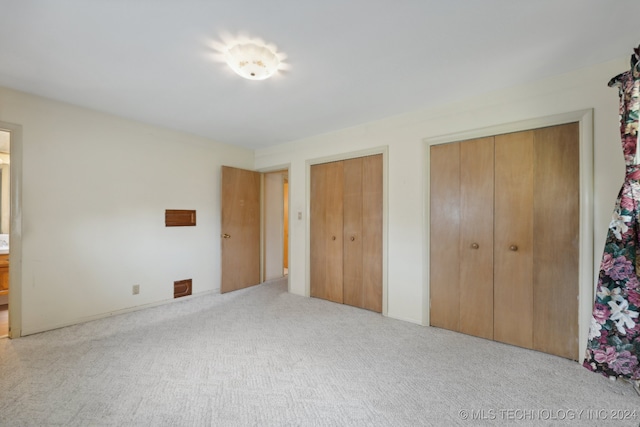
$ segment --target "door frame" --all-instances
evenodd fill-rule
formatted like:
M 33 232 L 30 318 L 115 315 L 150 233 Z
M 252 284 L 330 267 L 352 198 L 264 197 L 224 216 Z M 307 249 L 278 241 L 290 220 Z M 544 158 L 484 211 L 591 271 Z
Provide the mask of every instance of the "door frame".
M 305 204 L 305 227 L 306 231 L 305 246 L 305 296 L 310 297 L 311 257 L 311 225 L 310 221 L 311 203 L 311 166 L 324 163 L 339 161 L 368 156 L 382 154 L 383 182 L 382 213 L 382 308 L 381 314 L 387 317 L 388 301 L 388 146 L 380 146 L 368 149 L 348 152 L 322 157 L 307 160 L 305 165 L 306 185 L 305 193 L 306 197 Z M 291 216 L 291 204 L 290 206 L 290 218 Z M 291 180 L 289 184 L 291 187 Z
M 22 328 L 22 229 L 22 173 L 23 151 L 22 126 L 16 124 L 0 121 L 0 129 L 10 132 L 10 240 L 9 275 L 9 338 L 17 338 L 21 336 Z
M 579 132 L 579 251 L 578 327 L 579 357 L 585 353 L 593 305 L 595 282 L 593 239 L 594 239 L 593 227 L 594 223 L 593 212 L 593 148 L 593 108 L 508 123 L 456 133 L 447 134 L 423 139 L 423 229 L 423 302 L 422 325 L 430 325 L 430 206 L 430 146 L 435 145 L 508 133 L 578 122 Z

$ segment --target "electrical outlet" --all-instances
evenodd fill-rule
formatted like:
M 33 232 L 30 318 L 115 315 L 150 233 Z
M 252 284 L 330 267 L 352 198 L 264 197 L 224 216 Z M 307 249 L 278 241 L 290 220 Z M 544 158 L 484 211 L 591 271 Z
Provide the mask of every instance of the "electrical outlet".
M 133 285 L 132 290 L 132 294 L 135 295 L 139 294 L 140 292 L 140 285 L 136 284 L 137 285 Z

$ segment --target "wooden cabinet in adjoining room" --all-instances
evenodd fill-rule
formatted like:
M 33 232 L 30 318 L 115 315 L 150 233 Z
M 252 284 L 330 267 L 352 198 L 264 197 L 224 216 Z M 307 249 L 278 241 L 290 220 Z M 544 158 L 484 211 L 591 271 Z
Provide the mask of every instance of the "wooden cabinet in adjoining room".
M 311 296 L 367 309 L 378 312 L 382 312 L 382 155 L 375 155 L 315 165 L 311 166 L 311 225 L 310 248 L 311 254 L 310 277 Z
M 578 300 L 579 168 L 578 123 L 556 126 L 434 146 L 430 147 L 430 321 L 431 325 L 574 359 L 578 359 Z

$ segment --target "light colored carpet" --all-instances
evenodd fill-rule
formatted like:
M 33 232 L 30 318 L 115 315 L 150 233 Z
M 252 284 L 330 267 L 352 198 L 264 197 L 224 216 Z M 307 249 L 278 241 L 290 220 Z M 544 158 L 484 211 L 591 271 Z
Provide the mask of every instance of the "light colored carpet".
M 630 384 L 620 381 L 613 382 L 569 360 L 438 329 L 393 320 L 371 312 L 347 306 L 288 294 L 283 280 L 223 295 L 209 295 L 14 340 L 0 340 L 0 426 L 359 426 L 594 425 L 639 426 L 640 399 Z

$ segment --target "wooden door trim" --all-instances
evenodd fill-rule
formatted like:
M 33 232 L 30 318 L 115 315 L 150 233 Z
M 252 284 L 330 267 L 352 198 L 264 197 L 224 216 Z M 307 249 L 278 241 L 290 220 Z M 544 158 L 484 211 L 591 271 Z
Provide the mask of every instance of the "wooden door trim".
M 310 196 L 311 188 L 311 166 L 324 163 L 346 160 L 354 158 L 382 154 L 383 171 L 382 222 L 383 229 L 382 234 L 382 310 L 381 314 L 386 316 L 388 303 L 387 299 L 388 261 L 388 161 L 388 146 L 381 146 L 369 149 L 344 153 L 311 159 L 307 160 L 305 166 L 306 183 L 305 184 L 305 213 L 304 217 L 305 225 L 305 258 L 306 262 L 305 273 L 305 296 L 310 297 L 310 273 L 311 257 L 310 242 L 311 226 L 310 222 L 311 200 Z
M 579 356 L 585 353 L 592 310 L 594 282 L 593 233 L 593 109 L 582 110 L 509 123 L 473 130 L 430 137 L 423 139 L 423 195 L 423 302 L 422 325 L 429 325 L 429 312 L 430 290 L 429 282 L 430 238 L 430 199 L 429 195 L 430 181 L 430 146 L 435 145 L 539 128 L 577 122 L 579 129 L 579 189 L 580 205 L 579 234 L 579 285 L 578 322 Z

